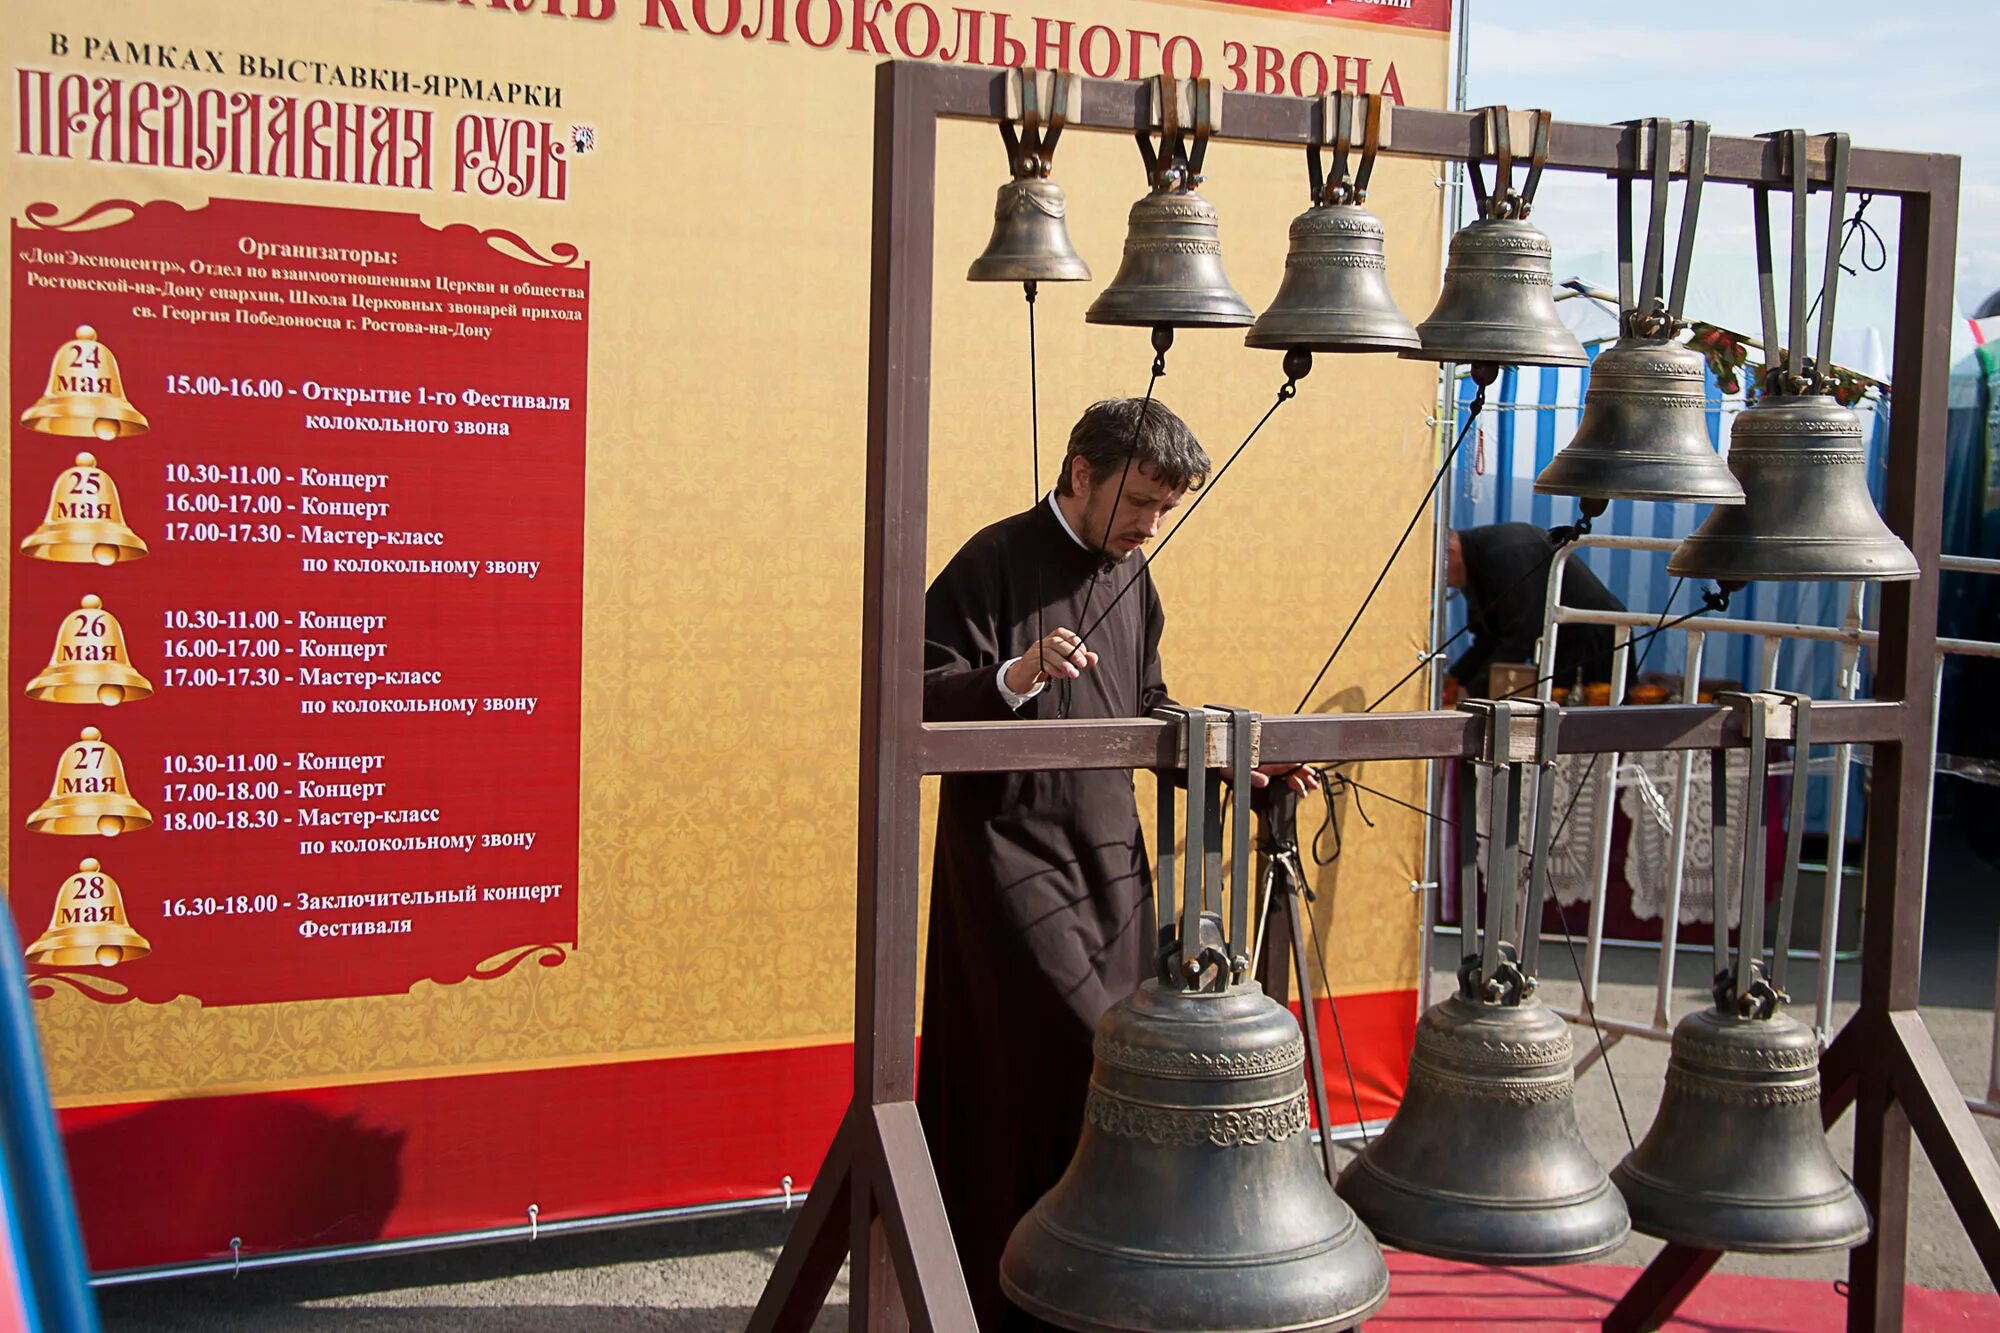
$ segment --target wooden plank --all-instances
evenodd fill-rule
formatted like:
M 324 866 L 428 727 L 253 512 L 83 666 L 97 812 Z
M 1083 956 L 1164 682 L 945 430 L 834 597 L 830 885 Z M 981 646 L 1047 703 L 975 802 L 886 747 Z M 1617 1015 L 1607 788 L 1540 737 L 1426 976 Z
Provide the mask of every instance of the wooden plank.
M 746 1328 L 746 1333 L 805 1333 L 810 1330 L 847 1255 L 852 1165 L 858 1118 L 852 1106 L 822 1162 L 806 1200 Z
M 2000 1169 L 1942 1055 L 1918 1012 L 1906 1011 L 1889 1016 L 1900 1047 L 1893 1083 L 1894 1090 L 1991 1280 L 2000 1286 Z
M 873 1113 L 881 1156 L 878 1200 L 882 1223 L 902 1281 L 901 1293 L 915 1327 L 925 1333 L 958 1333 L 978 1328 L 914 1102 L 893 1102 L 874 1106 Z

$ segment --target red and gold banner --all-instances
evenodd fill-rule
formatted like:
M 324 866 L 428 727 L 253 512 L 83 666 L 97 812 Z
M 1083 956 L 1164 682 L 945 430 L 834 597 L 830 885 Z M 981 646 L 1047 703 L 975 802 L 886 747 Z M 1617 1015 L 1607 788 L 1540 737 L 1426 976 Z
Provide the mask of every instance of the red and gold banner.
M 1426 5 L 1105 2 L 967 9 L 906 0 L 377 0 L 335 8 L 170 0 L 137 21 L 112 0 L 25 0 L 1 39 L 8 367 L 7 820 L 4 872 L 96 1269 L 304 1248 L 632 1211 L 806 1189 L 848 1095 L 873 67 L 887 55 L 983 66 L 1061 65 L 1092 78 L 1199 73 L 1234 91 L 1315 93 L 1343 85 L 1436 105 L 1445 92 L 1449 48 Z M 1424 491 L 1436 461 L 1431 367 L 1326 358 L 1155 571 L 1167 606 L 1166 675 L 1176 695 L 1289 711 Z M 939 133 L 930 528 L 934 569 L 972 532 L 1033 498 L 1022 294 L 961 281 L 986 239 L 1006 156 L 993 126 L 945 122 Z M 1398 1095 L 1415 1012 L 1417 817 L 1387 806 L 1348 826 L 1318 922 L 1364 1110 L 1382 1115 Z M 1084 405 L 1145 388 L 1146 334 L 1084 325 L 1088 291 L 1047 287 L 1038 302 L 1043 476 Z M 1275 292 L 1305 184 L 1298 155 L 1217 143 L 1206 165 L 1234 282 L 1255 306 Z M 1220 457 L 1266 408 L 1281 372 L 1230 335 L 1188 335 L 1159 391 Z M 1428 622 L 1427 570 L 1395 569 L 1312 709 L 1357 708 L 1405 673 Z M 1077 248 L 1108 279 L 1143 172 L 1129 136 L 1072 134 L 1058 166 Z M 1436 295 L 1443 210 L 1435 163 L 1384 160 L 1372 183 L 1397 298 L 1419 315 Z M 1421 792 L 1417 765 L 1367 765 L 1355 776 L 1405 800 Z

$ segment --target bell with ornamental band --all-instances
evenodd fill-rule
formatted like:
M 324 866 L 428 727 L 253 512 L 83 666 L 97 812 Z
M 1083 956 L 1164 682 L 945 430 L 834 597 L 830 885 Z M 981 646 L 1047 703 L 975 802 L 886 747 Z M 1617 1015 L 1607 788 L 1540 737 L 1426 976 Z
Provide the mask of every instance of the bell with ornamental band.
M 1298 1023 L 1248 976 L 1249 799 L 1236 801 L 1232 839 L 1232 937 L 1225 940 L 1219 911 L 1222 899 L 1220 784 L 1208 761 L 1206 710 L 1184 710 L 1189 757 L 1186 885 L 1177 923 L 1173 909 L 1174 776 L 1160 774 L 1160 972 L 1100 1020 L 1082 1138 L 1063 1178 L 1014 1229 L 1001 1262 L 1000 1283 L 1010 1300 L 1042 1321 L 1093 1333 L 1200 1333 L 1353 1328 L 1383 1305 L 1390 1280 L 1380 1250 L 1328 1182 L 1311 1148 L 1303 1044 Z M 1252 714 L 1230 709 L 1230 761 L 1239 794 L 1250 791 Z
M 1907 580 L 1917 578 L 1920 566 L 1908 546 L 1885 524 L 1868 491 L 1865 441 L 1859 418 L 1833 398 L 1831 349 L 1849 149 L 1848 136 L 1835 133 L 1828 151 L 1830 216 L 1815 358 L 1805 360 L 1808 290 L 1806 263 L 1808 176 L 1807 135 L 1796 129 L 1782 132 L 1791 165 L 1792 235 L 1789 344 L 1780 352 L 1767 187 L 1756 187 L 1754 212 L 1766 359 L 1761 395 L 1732 424 L 1728 464 L 1747 497 L 1742 507 L 1715 510 L 1669 557 L 1669 575 L 1713 580 L 1727 588 L 1758 580 Z
M 1866 1206 L 1830 1151 L 1822 1120 L 1819 1036 L 1783 1011 L 1790 933 L 1806 813 L 1806 782 L 1793 781 L 1774 955 L 1767 975 L 1764 959 L 1764 802 L 1768 742 L 1790 716 L 1795 773 L 1803 773 L 1809 756 L 1811 705 L 1804 695 L 1721 695 L 1743 721 L 1748 743 L 1738 944 L 1733 965 L 1717 973 L 1713 1007 L 1686 1016 L 1675 1028 L 1662 1101 L 1645 1137 L 1612 1173 L 1640 1232 L 1701 1249 L 1781 1253 L 1850 1248 L 1868 1239 L 1871 1226 Z M 1717 847 L 1726 785 L 1720 772 L 1715 779 Z
M 148 544 L 126 525 L 116 485 L 91 452 L 77 453 L 74 466 L 64 469 L 52 488 L 46 517 L 19 545 L 32 558 L 65 563 L 93 563 L 105 566 L 138 559 L 148 554 Z
M 1375 156 L 1384 139 L 1387 111 L 1381 95 L 1336 93 L 1322 97 L 1321 124 L 1331 135 L 1335 152 L 1332 178 L 1322 179 L 1321 142 L 1306 148 L 1313 205 L 1291 222 L 1285 272 L 1277 295 L 1244 338 L 1252 348 L 1337 352 L 1398 351 L 1418 346 L 1418 334 L 1394 302 L 1387 283 L 1384 227 L 1364 205 Z M 1362 144 L 1358 170 L 1349 174 L 1348 156 L 1357 136 Z M 1362 121 L 1358 137 L 1353 121 Z
M 1548 237 L 1526 221 L 1547 155 L 1552 115 L 1546 111 L 1527 112 L 1531 133 L 1530 168 L 1521 191 L 1512 187 L 1513 159 L 1507 107 L 1485 107 L 1481 117 L 1486 147 L 1496 160 L 1495 192 L 1488 196 L 1476 157 L 1467 167 L 1480 216 L 1452 236 L 1441 293 L 1431 315 L 1418 326 L 1421 347 L 1401 354 L 1407 358 L 1466 364 L 1584 366 L 1589 361 L 1575 335 L 1563 324 L 1554 304 L 1552 247 Z
M 111 966 L 147 956 L 153 950 L 148 940 L 130 925 L 120 887 L 95 858 L 84 858 L 60 888 L 48 929 L 24 952 L 28 964 L 47 966 Z
M 21 415 L 20 421 L 34 430 L 57 435 L 94 437 L 106 442 L 148 431 L 148 419 L 126 399 L 116 356 L 98 340 L 95 330 L 86 324 L 77 328 L 73 339 L 60 346 L 52 361 L 47 386 L 41 398 Z
M 1651 201 L 1645 258 L 1635 295 L 1632 267 L 1631 177 L 1621 177 L 1617 188 L 1621 337 L 1592 361 L 1580 423 L 1573 438 L 1536 478 L 1535 492 L 1579 497 L 1589 503 L 1615 499 L 1742 505 L 1743 489 L 1711 444 L 1707 420 L 1706 359 L 1679 339 L 1708 148 L 1708 125 L 1689 121 L 1686 136 L 1686 186 L 1671 291 L 1663 296 L 1665 232 L 1675 137 L 1673 122 L 1659 119 L 1634 125 L 1651 151 Z
M 1588 1261 L 1617 1248 L 1630 1230 L 1625 1205 L 1583 1140 L 1574 1108 L 1572 1046 L 1568 1024 L 1535 996 L 1540 916 L 1548 885 L 1549 817 L 1558 709 L 1552 702 L 1472 701 L 1466 707 L 1488 715 L 1486 763 L 1490 770 L 1484 939 L 1459 968 L 1460 991 L 1430 1009 L 1419 1022 L 1405 1097 L 1394 1119 L 1340 1175 L 1340 1193 L 1383 1242 L 1439 1258 L 1524 1266 Z M 1518 912 L 1519 759 L 1532 759 L 1542 770 L 1533 811 L 1534 857 L 1525 914 Z M 1521 755 L 1513 715 L 1533 709 L 1541 719 L 1534 745 Z M 1520 951 L 1503 937 L 1520 930 Z
M 29 830 L 51 834 L 112 836 L 149 827 L 154 820 L 150 812 L 130 795 L 121 755 L 94 727 L 84 727 L 78 741 L 64 748 L 48 797 L 26 820 Z
M 1169 332 L 1176 327 L 1222 327 L 1251 325 L 1255 315 L 1230 283 L 1222 265 L 1217 210 L 1197 193 L 1209 135 L 1219 125 L 1221 92 L 1204 79 L 1190 80 L 1193 150 L 1186 146 L 1182 80 L 1157 75 L 1151 82 L 1162 143 L 1157 151 L 1147 135 L 1139 138 L 1151 190 L 1132 206 L 1120 270 L 1085 313 L 1088 323 L 1148 327 Z
M 78 610 L 66 614 L 48 663 L 25 688 L 29 698 L 51 703 L 112 705 L 146 698 L 153 693 L 152 683 L 130 664 L 122 626 L 93 593 L 83 596 Z
M 1013 176 L 998 189 L 992 235 L 984 252 L 971 265 L 966 278 L 975 282 L 1056 282 L 1089 280 L 1091 271 L 1072 246 L 1067 230 L 1065 192 L 1048 179 L 1056 146 L 1080 86 L 1073 75 L 1023 68 L 1012 72 L 1007 83 L 1008 109 L 999 124 Z M 1044 112 L 1043 79 L 1048 81 Z

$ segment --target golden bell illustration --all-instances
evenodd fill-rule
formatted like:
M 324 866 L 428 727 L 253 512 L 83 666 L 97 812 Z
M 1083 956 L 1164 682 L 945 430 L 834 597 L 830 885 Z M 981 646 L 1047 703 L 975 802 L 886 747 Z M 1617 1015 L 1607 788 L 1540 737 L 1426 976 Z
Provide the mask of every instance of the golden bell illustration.
M 74 466 L 63 471 L 53 486 L 45 520 L 19 544 L 21 549 L 34 558 L 66 563 L 94 563 L 104 566 L 139 559 L 148 553 L 147 543 L 126 525 L 116 486 L 109 473 L 99 468 L 93 453 L 77 453 Z
M 102 601 L 93 594 L 82 597 L 79 609 L 65 617 L 47 666 L 29 682 L 25 693 L 37 701 L 67 704 L 98 704 L 110 706 L 151 696 L 153 684 L 130 664 L 122 628 L 115 616 L 102 609 Z
M 68 746 L 60 759 L 48 798 L 28 817 L 27 826 L 32 831 L 62 835 L 100 835 L 108 837 L 145 828 L 154 822 L 151 813 L 130 795 L 121 757 L 94 726 L 81 729 L 79 741 Z
M 93 858 L 84 858 L 59 891 L 49 927 L 25 953 L 27 963 L 48 966 L 109 966 L 147 956 L 153 951 L 149 941 L 129 924 L 120 886 Z
M 73 339 L 59 348 L 52 361 L 47 388 L 39 400 L 21 415 L 22 423 L 38 431 L 65 436 L 93 436 L 103 442 L 143 433 L 149 429 L 148 419 L 126 399 L 116 358 L 98 339 L 93 327 L 79 325 Z

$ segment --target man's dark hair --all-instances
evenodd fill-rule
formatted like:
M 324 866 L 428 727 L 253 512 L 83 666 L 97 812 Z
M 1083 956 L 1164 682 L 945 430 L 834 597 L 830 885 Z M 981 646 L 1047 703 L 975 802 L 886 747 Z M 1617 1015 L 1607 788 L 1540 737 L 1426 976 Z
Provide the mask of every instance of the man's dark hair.
M 1129 458 L 1135 469 L 1142 468 L 1169 487 L 1198 489 L 1208 476 L 1213 464 L 1193 433 L 1178 416 L 1157 399 L 1128 398 L 1099 401 L 1085 411 L 1072 430 L 1057 484 L 1058 494 L 1071 495 L 1072 460 L 1080 456 L 1088 462 L 1094 483 L 1121 472 Z

